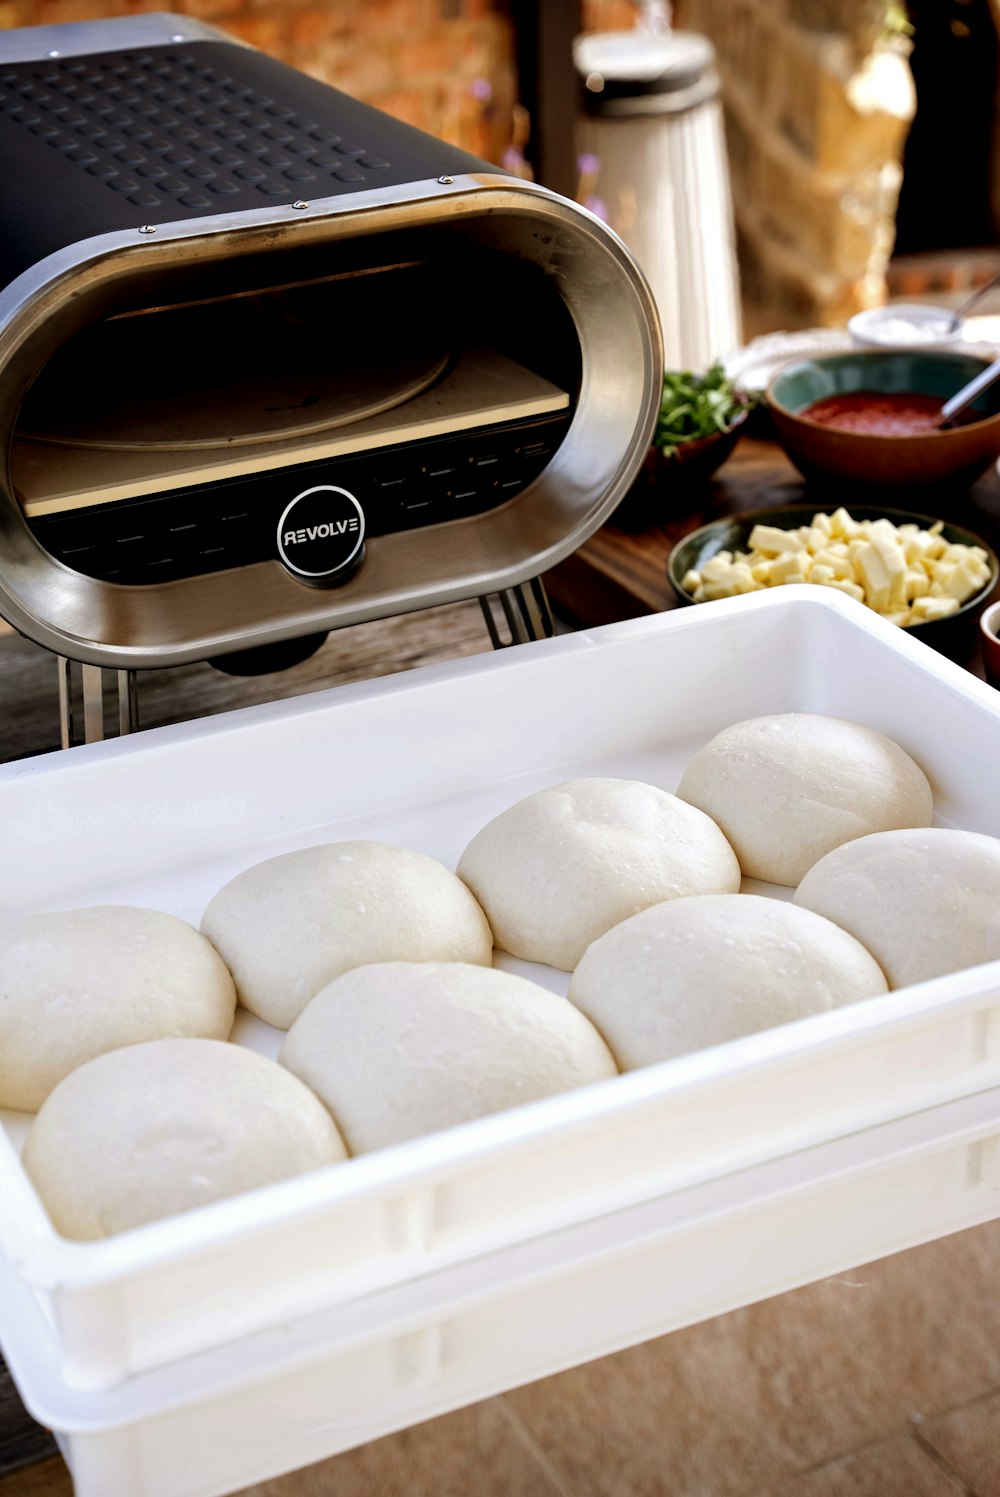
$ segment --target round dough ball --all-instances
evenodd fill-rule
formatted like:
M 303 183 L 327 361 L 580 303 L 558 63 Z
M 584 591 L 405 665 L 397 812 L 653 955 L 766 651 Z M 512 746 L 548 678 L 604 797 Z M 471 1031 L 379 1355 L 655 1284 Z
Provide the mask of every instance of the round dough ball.
M 353 970 L 317 994 L 286 1036 L 278 1059 L 312 1088 L 331 1110 L 353 1154 L 370 1151 L 618 1074 L 615 1062 L 597 1031 L 567 1000 L 530 981 L 502 971 L 463 964 L 386 963 Z
M 571 971 L 591 942 L 622 920 L 660 901 L 692 894 L 739 891 L 740 870 L 732 848 L 713 820 L 669 793 L 643 782 L 606 778 L 570 780 L 524 798 L 491 821 L 470 841 L 457 868 L 487 913 L 497 945 L 515 956 Z
M 220 956 L 207 939 L 183 920 L 155 910 L 111 905 L 27 916 L 0 922 L 0 1106 L 34 1112 L 60 1080 L 80 1065 L 108 1051 L 152 1039 L 193 1036 L 226 1040 L 232 1027 L 237 1002 L 233 979 Z
M 61 1082 L 42 1107 L 27 1136 L 22 1160 L 58 1231 L 68 1238 L 87 1240 L 107 1236 L 342 1160 L 347 1150 L 326 1108 L 303 1084 L 271 1060 L 238 1045 L 199 1039 L 173 1039 L 133 1045 L 90 1061 Z
M 829 921 L 776 899 L 744 894 L 690 897 L 658 905 L 618 925 L 590 947 L 571 978 L 569 998 L 600 1030 L 624 1071 L 718 1044 L 888 991 L 885 978 L 873 957 L 853 938 Z
M 460 961 L 489 966 L 494 942 L 486 917 L 465 885 L 439 861 L 420 853 L 374 841 L 347 841 L 308 848 L 262 861 L 237 876 L 213 897 L 204 914 L 201 927 L 232 969 L 241 1004 L 267 1022 L 287 1030 L 316 992 L 341 974 L 357 966 L 384 961 Z
M 880 963 L 893 989 L 1000 958 L 1000 839 L 977 833 L 943 828 L 892 830 L 861 838 L 835 849 L 809 870 L 793 897 L 796 905 L 825 916 L 860 940 Z
M 795 886 L 811 865 L 837 845 L 870 833 L 896 828 L 929 826 L 933 812 L 931 788 L 922 770 L 904 750 L 877 730 L 842 719 L 810 713 L 789 713 L 744 720 L 721 731 L 693 756 L 685 770 L 676 794 L 706 812 L 719 824 L 734 848 L 744 875 L 786 886 Z

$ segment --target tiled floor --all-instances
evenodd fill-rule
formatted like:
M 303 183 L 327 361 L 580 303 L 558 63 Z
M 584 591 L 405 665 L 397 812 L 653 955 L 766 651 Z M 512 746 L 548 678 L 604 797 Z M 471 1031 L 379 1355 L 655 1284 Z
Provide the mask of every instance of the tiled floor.
M 962 1407 L 937 1416 L 922 1423 L 918 1429 L 918 1437 L 972 1489 L 989 1497 L 1000 1492 L 1000 1394 L 993 1393 Z
M 246 1489 L 241 1497 L 1000 1497 L 1000 1222 L 924 1246 L 547 1379 L 311 1467 Z M 0 1497 L 69 1497 L 71 1486 L 63 1463 L 51 1461 L 0 1480 Z

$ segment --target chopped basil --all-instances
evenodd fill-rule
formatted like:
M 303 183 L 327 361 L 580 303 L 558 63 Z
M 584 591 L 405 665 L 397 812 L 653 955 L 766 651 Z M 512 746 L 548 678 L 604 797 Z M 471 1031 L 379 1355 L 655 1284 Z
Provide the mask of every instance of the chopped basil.
M 735 415 L 748 405 L 747 396 L 737 392 L 720 363 L 716 362 L 702 376 L 687 372 L 665 372 L 661 408 L 652 444 L 672 456 L 682 444 L 728 430 Z

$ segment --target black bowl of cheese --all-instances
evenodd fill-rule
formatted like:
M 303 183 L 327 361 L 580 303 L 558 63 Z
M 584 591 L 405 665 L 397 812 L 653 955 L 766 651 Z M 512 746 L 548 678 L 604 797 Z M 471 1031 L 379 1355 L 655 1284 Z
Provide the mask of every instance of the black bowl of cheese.
M 789 583 L 809 583 L 836 588 L 944 653 L 960 655 L 973 634 L 977 617 L 996 587 L 1000 570 L 997 555 L 981 536 L 946 521 L 911 511 L 856 505 L 823 510 L 812 504 L 757 510 L 719 520 L 693 531 L 674 546 L 667 563 L 668 578 L 680 602 L 686 604 L 706 602 Z

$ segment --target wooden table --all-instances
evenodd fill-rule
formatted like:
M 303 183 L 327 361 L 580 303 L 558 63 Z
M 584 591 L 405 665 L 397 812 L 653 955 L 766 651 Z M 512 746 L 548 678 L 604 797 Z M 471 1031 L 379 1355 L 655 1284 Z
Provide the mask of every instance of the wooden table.
M 665 573 L 669 551 L 684 535 L 713 520 L 754 509 L 813 502 L 818 510 L 873 502 L 936 515 L 979 534 L 995 549 L 1000 549 L 1000 480 L 994 469 L 968 492 L 923 494 L 913 488 L 877 501 L 846 484 L 838 490 L 816 490 L 808 485 L 781 450 L 766 434 L 744 438 L 714 478 L 698 489 L 685 492 L 684 485 L 662 480 L 657 487 L 644 476 L 614 516 L 579 550 L 545 575 L 546 586 L 554 609 L 571 624 L 590 627 L 680 606 Z M 971 671 L 983 675 L 976 631 L 969 629 L 969 646 L 956 658 Z

